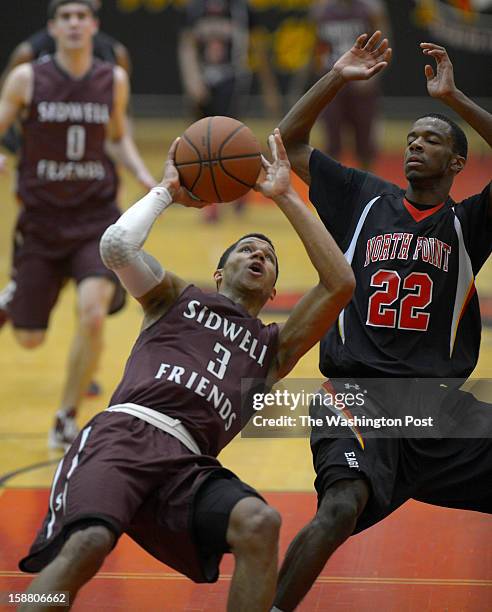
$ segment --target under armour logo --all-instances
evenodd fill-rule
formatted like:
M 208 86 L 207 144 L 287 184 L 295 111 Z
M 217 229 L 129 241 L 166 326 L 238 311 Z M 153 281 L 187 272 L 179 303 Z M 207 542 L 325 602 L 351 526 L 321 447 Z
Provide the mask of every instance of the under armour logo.
M 357 391 L 361 391 L 361 387 L 357 384 L 353 384 L 345 383 L 344 386 L 346 390 L 354 389 Z M 367 394 L 367 389 L 363 389 L 362 392 L 365 394 Z

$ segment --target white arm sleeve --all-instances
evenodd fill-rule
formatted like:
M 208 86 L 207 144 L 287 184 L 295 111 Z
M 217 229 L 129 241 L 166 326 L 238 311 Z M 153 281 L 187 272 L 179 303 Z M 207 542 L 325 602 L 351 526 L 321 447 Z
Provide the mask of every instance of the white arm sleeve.
M 164 277 L 165 272 L 157 261 L 141 249 L 153 224 L 159 215 L 172 203 L 172 199 L 167 189 L 162 187 L 156 187 L 126 211 L 115 224 L 109 226 L 103 235 L 100 242 L 100 254 L 105 265 L 116 273 L 131 295 L 137 298 L 142 296 L 159 284 Z

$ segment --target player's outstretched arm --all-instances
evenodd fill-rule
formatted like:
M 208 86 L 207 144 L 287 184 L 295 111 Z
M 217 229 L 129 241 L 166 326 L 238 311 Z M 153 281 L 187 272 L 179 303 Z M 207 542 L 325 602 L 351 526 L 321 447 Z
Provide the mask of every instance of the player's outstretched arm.
M 116 273 L 125 287 L 142 305 L 148 317 L 158 316 L 177 299 L 188 283 L 168 271 L 164 271 L 159 262 L 146 252 L 142 248 L 155 221 L 173 202 L 186 202 L 185 205 L 200 207 L 205 203 L 188 200 L 180 185 L 178 172 L 174 164 L 174 157 L 179 139 L 176 139 L 170 147 L 162 181 L 145 196 L 125 212 L 116 223 L 107 228 L 101 239 L 100 251 L 104 264 Z
M 335 96 L 345 83 L 354 80 L 367 80 L 384 69 L 388 64 L 391 58 L 391 50 L 388 45 L 388 39 L 382 39 L 381 31 L 377 31 L 371 36 L 364 34 L 358 37 L 352 48 L 339 58 L 332 69 L 315 84 L 293 107 L 279 124 L 279 128 L 293 169 L 306 183 L 310 185 L 309 162 L 312 148 L 309 144 L 310 132 L 317 118 L 323 109 Z
M 198 42 L 192 28 L 187 28 L 179 35 L 178 54 L 178 63 L 180 70 L 180 74 L 184 89 L 187 95 L 196 106 L 205 103 L 208 98 L 210 93 L 204 81 L 200 67 L 198 46 Z
M 474 102 L 455 86 L 453 66 L 445 48 L 437 44 L 424 42 L 420 46 L 424 54 L 434 59 L 436 64 L 435 69 L 429 64 L 425 66 L 425 74 L 427 81 L 427 88 L 429 95 L 440 100 L 456 112 L 492 147 L 492 115 Z M 492 205 L 492 191 L 491 193 L 491 207 Z
M 425 73 L 427 81 L 427 88 L 429 95 L 440 100 L 455 111 L 472 127 L 473 127 L 492 148 L 492 115 L 475 103 L 456 87 L 454 79 L 453 66 L 445 48 L 437 44 L 424 42 L 420 44 L 424 55 L 434 58 L 436 65 L 436 70 L 430 65 L 425 65 Z
M 290 183 L 290 165 L 278 128 L 273 135 L 268 138 L 273 157 L 273 163 L 263 160 L 266 177 L 256 185 L 258 190 L 275 201 L 287 218 L 299 236 L 313 265 L 319 274 L 319 283 L 303 297 L 293 310 L 286 323 L 280 327 L 278 352 L 272 377 L 278 379 L 284 377 L 313 345 L 317 343 L 335 321 L 342 308 L 350 301 L 355 285 L 355 280 L 351 268 L 328 231 L 319 219 L 312 214 Z

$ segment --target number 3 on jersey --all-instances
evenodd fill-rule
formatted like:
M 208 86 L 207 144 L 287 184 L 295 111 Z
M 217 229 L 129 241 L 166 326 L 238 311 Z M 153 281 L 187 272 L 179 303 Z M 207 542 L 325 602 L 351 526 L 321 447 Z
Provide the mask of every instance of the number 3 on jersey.
M 396 328 L 405 330 L 426 331 L 429 323 L 430 314 L 422 311 L 432 302 L 433 282 L 427 273 L 413 272 L 402 280 L 399 274 L 393 270 L 379 270 L 372 275 L 370 285 L 377 288 L 381 287 L 382 289 L 374 292 L 369 299 L 367 319 L 366 324 L 377 327 L 383 327 Z M 397 308 L 390 307 L 400 299 L 399 315 Z
M 207 366 L 207 371 L 209 372 L 221 380 L 223 379 L 231 356 L 231 352 L 218 342 L 214 346 L 214 352 L 218 354 L 218 357 L 214 360 L 210 360 Z

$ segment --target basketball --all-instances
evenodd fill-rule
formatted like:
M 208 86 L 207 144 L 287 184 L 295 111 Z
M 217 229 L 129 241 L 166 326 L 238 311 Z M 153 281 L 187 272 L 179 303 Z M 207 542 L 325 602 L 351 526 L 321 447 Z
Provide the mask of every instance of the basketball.
M 192 124 L 184 133 L 179 141 L 175 156 L 175 164 L 179 172 L 182 185 L 203 202 L 231 202 L 246 194 L 255 184 L 261 168 L 261 156 L 259 143 L 249 128 L 238 120 L 222 116 L 205 117 Z

